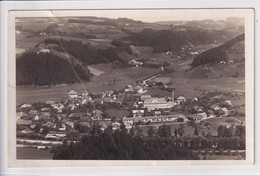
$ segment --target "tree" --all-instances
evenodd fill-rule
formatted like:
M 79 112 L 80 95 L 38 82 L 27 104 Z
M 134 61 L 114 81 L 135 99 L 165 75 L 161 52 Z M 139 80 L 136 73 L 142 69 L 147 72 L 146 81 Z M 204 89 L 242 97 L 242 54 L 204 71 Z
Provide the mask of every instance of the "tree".
M 181 138 L 183 136 L 184 132 L 184 126 L 181 124 L 177 131 L 178 131 L 178 134 Z
M 198 129 L 196 125 L 194 132 L 194 135 L 198 135 Z
M 207 137 L 211 137 L 212 135 L 210 131 L 207 133 Z
M 92 127 L 91 131 L 90 129 L 90 134 L 92 134 L 94 136 L 100 136 L 98 135 L 102 134 L 102 132 L 100 128 L 101 127 L 96 124 L 95 123 Z
M 171 135 L 170 125 L 169 127 L 167 124 L 167 127 L 164 123 L 164 125 L 160 126 L 158 130 L 158 135 L 161 137 L 170 137 Z
M 135 133 L 133 128 L 131 128 L 130 131 L 130 135 L 133 136 L 134 136 Z
M 174 130 L 174 134 L 177 138 L 178 133 L 177 129 Z
M 147 132 L 149 137 L 150 135 L 150 137 L 154 135 L 154 132 L 153 127 L 150 127 L 148 131 Z
M 202 136 L 206 137 L 207 136 L 205 131 L 203 130 L 201 133 Z
M 227 130 L 226 126 L 220 125 L 218 128 L 218 137 L 224 137 L 225 135 Z

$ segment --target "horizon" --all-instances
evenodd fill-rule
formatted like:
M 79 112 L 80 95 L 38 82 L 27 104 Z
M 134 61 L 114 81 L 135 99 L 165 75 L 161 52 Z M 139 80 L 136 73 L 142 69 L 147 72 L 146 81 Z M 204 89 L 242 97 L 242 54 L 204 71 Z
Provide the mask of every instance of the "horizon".
M 91 17 L 112 18 L 110 19 L 126 18 L 130 19 L 149 23 L 167 21 L 190 21 L 213 20 L 225 20 L 228 18 L 233 17 L 244 18 L 246 13 L 249 9 L 153 9 L 131 10 L 127 9 L 123 10 L 117 10 L 108 9 L 106 10 L 79 10 L 73 11 L 61 10 L 51 11 L 52 17 L 84 17 L 88 16 Z M 45 17 L 41 16 L 35 15 L 38 17 Z M 26 16 L 29 17 L 31 16 Z

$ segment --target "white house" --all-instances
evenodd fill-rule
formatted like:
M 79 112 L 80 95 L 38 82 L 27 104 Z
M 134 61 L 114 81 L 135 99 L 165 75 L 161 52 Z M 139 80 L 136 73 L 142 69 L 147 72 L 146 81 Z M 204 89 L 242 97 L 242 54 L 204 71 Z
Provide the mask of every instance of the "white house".
M 176 101 L 178 105 L 179 104 L 182 103 L 186 101 L 186 98 L 182 96 L 179 96 Z
M 73 90 L 69 90 L 67 94 L 68 94 L 70 98 L 77 98 L 78 97 L 78 93 L 77 92 Z
M 41 50 L 37 52 L 37 54 L 42 53 L 50 53 L 50 49 L 41 49 Z

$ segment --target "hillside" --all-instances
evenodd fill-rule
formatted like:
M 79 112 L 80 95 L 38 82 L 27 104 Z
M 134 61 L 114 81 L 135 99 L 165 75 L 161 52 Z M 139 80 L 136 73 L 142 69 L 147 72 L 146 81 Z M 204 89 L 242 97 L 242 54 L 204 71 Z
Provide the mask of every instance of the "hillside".
M 197 66 L 207 64 L 213 64 L 217 63 L 221 61 L 226 61 L 230 60 L 227 55 L 231 53 L 232 54 L 236 54 L 236 52 L 244 53 L 244 46 L 237 46 L 238 48 L 237 50 L 235 49 L 236 47 L 231 52 L 229 49 L 236 44 L 241 41 L 244 41 L 244 34 L 242 34 L 230 40 L 219 46 L 206 51 L 202 53 L 195 57 L 192 63 L 193 66 Z M 234 59 L 237 61 L 242 62 L 243 60 L 243 58 L 239 57 Z
M 154 48 L 154 52 L 163 52 L 172 51 L 172 52 L 177 54 L 181 52 L 181 48 L 185 45 L 189 45 L 187 44 L 191 43 L 194 45 L 202 45 L 216 43 L 220 43 L 225 41 L 229 38 L 224 34 L 226 33 L 222 31 L 194 30 L 177 31 L 169 30 L 160 30 L 156 31 L 151 29 L 146 29 L 139 33 L 134 33 L 124 39 L 131 41 L 134 45 L 147 46 Z
M 186 76 L 190 78 L 210 78 L 233 77 L 240 77 L 245 75 L 245 59 L 244 52 L 245 48 L 244 38 L 244 34 L 238 36 L 231 40 L 230 40 L 219 46 L 206 51 L 196 56 L 193 60 L 192 64 L 193 68 L 190 70 L 186 72 Z
M 65 83 L 74 83 L 82 81 L 87 81 L 90 79 L 91 75 L 88 69 L 83 67 L 78 64 L 72 63 L 64 58 L 58 56 L 51 53 L 35 53 L 30 52 L 22 54 L 22 56 L 16 59 L 16 81 L 17 85 L 53 85 Z

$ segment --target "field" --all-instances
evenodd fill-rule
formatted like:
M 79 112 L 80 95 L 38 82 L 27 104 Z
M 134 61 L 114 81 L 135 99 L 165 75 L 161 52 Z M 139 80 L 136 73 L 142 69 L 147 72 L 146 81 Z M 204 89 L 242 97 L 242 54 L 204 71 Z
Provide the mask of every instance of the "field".
M 17 159 L 31 159 L 36 160 L 34 159 L 47 160 L 52 159 L 52 155 L 49 150 L 40 150 L 33 148 L 17 147 L 16 149 L 17 155 Z
M 85 90 L 98 93 L 103 91 L 110 90 L 121 89 L 125 87 L 125 86 L 134 82 L 140 78 L 146 78 L 150 76 L 159 71 L 159 69 L 150 68 L 144 67 L 121 68 L 113 69 L 111 64 L 100 64 L 96 65 L 92 65 L 91 68 L 96 71 L 99 70 L 96 75 L 100 76 L 94 76 L 90 82 L 81 83 L 73 84 L 67 84 L 49 87 L 17 87 L 17 104 L 26 103 L 30 103 L 39 102 L 50 100 L 59 100 L 65 97 L 68 90 L 72 89 L 79 92 Z M 161 75 L 164 77 L 170 77 L 175 87 L 175 91 L 176 96 L 182 95 L 187 98 L 192 98 L 200 96 L 204 91 L 216 91 L 216 90 L 229 92 L 230 91 L 239 90 L 244 91 L 245 87 L 245 83 L 239 78 L 230 78 L 208 79 L 192 79 L 186 78 L 182 71 L 180 72 L 168 73 Z M 170 96 L 172 94 L 166 91 L 155 89 L 149 89 L 146 94 L 166 96 Z M 184 66 L 188 64 L 187 60 L 182 62 L 178 62 L 176 65 L 180 70 L 184 63 Z M 242 100 L 240 101 L 235 104 L 241 104 Z M 111 83 L 114 81 L 115 79 L 115 83 Z
M 55 86 L 49 87 L 45 86 L 37 87 L 24 87 L 20 86 L 16 88 L 17 97 L 16 95 L 17 101 L 17 105 L 24 103 L 44 102 L 48 100 L 60 100 L 67 96 L 67 91 L 72 89 L 79 92 L 86 90 L 90 92 L 100 93 L 100 92 L 108 90 L 112 90 L 125 88 L 125 86 L 134 82 L 139 78 L 145 78 L 153 74 L 155 70 L 147 68 L 135 68 L 137 67 L 122 69 L 113 69 L 108 65 L 102 64 L 96 67 L 92 65 L 92 67 L 105 72 L 99 76 L 94 76 L 92 80 L 89 82 L 73 84 L 66 84 Z M 115 84 L 113 83 L 108 83 L 113 81 L 116 80 Z M 109 84 L 104 84 L 106 82 Z

